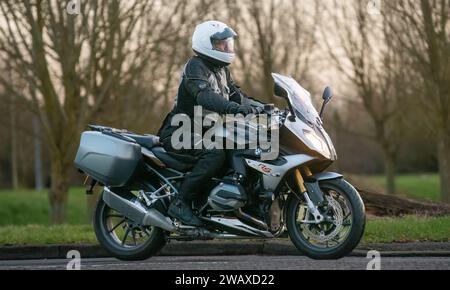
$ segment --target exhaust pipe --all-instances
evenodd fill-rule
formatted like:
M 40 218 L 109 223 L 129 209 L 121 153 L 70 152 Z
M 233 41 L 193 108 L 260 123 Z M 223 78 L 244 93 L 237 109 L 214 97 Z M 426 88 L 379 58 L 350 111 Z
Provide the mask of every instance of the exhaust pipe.
M 109 188 L 105 187 L 103 194 L 103 200 L 108 206 L 122 214 L 128 218 L 134 221 L 139 224 L 146 226 L 154 226 L 165 230 L 171 232 L 176 232 L 177 228 L 173 224 L 171 220 L 167 217 L 166 217 L 154 208 L 146 209 L 140 205 L 123 198 L 116 194 L 112 192 Z
M 268 228 L 267 224 L 262 221 L 259 220 L 254 218 L 251 216 L 243 212 L 242 209 L 239 209 L 235 211 L 235 215 L 239 218 L 242 219 L 247 222 L 251 223 L 264 231 L 268 231 L 269 228 Z

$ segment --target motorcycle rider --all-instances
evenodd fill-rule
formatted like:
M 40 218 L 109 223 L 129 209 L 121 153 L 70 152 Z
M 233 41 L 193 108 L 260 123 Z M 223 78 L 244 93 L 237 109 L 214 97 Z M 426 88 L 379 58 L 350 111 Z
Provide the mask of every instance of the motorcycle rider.
M 200 226 L 202 222 L 193 213 L 191 205 L 196 198 L 203 185 L 220 172 L 226 161 L 226 154 L 224 150 L 212 149 L 187 149 L 175 150 L 170 137 L 179 127 L 170 125 L 174 114 L 185 114 L 194 119 L 194 107 L 200 106 L 205 110 L 221 114 L 240 114 L 245 115 L 262 113 L 263 105 L 247 97 L 233 81 L 228 67 L 233 61 L 235 57 L 234 42 L 237 35 L 235 31 L 222 22 L 216 21 L 207 21 L 197 26 L 192 38 L 192 48 L 196 55 L 189 59 L 183 70 L 176 100 L 173 109 L 166 118 L 158 134 L 166 151 L 195 157 L 196 162 L 190 173 L 186 175 L 180 190 L 180 196 L 170 205 L 168 213 L 171 217 L 176 218 L 187 225 Z M 195 142 L 192 133 L 191 143 Z

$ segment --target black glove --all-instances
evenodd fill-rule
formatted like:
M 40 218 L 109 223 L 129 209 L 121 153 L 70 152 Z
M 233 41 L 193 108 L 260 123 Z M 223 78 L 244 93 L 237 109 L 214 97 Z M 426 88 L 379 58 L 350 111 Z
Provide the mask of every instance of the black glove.
M 245 116 L 250 115 L 248 114 L 253 114 L 253 109 L 251 106 L 239 105 L 239 104 L 231 101 L 226 110 L 227 115 L 228 114 L 241 114 Z
M 259 115 L 265 113 L 265 111 L 263 107 L 256 107 L 249 105 L 241 105 L 240 108 L 240 110 L 238 110 L 238 113 L 240 113 L 244 115 L 245 116 L 253 114 L 254 115 Z
M 238 107 L 237 114 L 241 114 L 245 116 L 252 114 L 255 114 L 255 111 L 253 107 L 251 106 L 246 105 L 242 105 Z
M 260 107 L 254 107 L 250 105 L 240 105 L 236 103 L 232 103 L 227 109 L 227 113 L 230 114 L 241 114 L 245 116 L 250 115 L 252 114 L 257 115 L 264 113 L 264 108 Z

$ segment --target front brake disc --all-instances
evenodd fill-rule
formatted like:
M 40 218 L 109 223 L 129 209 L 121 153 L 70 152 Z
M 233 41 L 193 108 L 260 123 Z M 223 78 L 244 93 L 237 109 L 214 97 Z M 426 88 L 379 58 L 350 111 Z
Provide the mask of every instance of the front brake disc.
M 343 225 L 344 214 L 340 203 L 330 196 L 326 196 L 328 202 L 331 209 L 333 213 L 333 217 L 332 230 L 323 230 L 316 224 L 301 224 L 302 231 L 305 235 L 311 239 L 322 243 L 331 241 L 342 231 Z M 306 217 L 311 216 L 308 209 L 306 209 Z

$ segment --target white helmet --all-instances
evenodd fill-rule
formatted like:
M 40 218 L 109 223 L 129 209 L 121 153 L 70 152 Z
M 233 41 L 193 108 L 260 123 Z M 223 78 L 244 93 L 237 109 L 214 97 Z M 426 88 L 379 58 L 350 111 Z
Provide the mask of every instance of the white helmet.
M 234 48 L 234 40 L 237 36 L 236 32 L 225 24 L 218 21 L 207 21 L 197 26 L 192 39 L 192 47 L 195 52 L 227 64 L 231 64 L 235 57 Z

